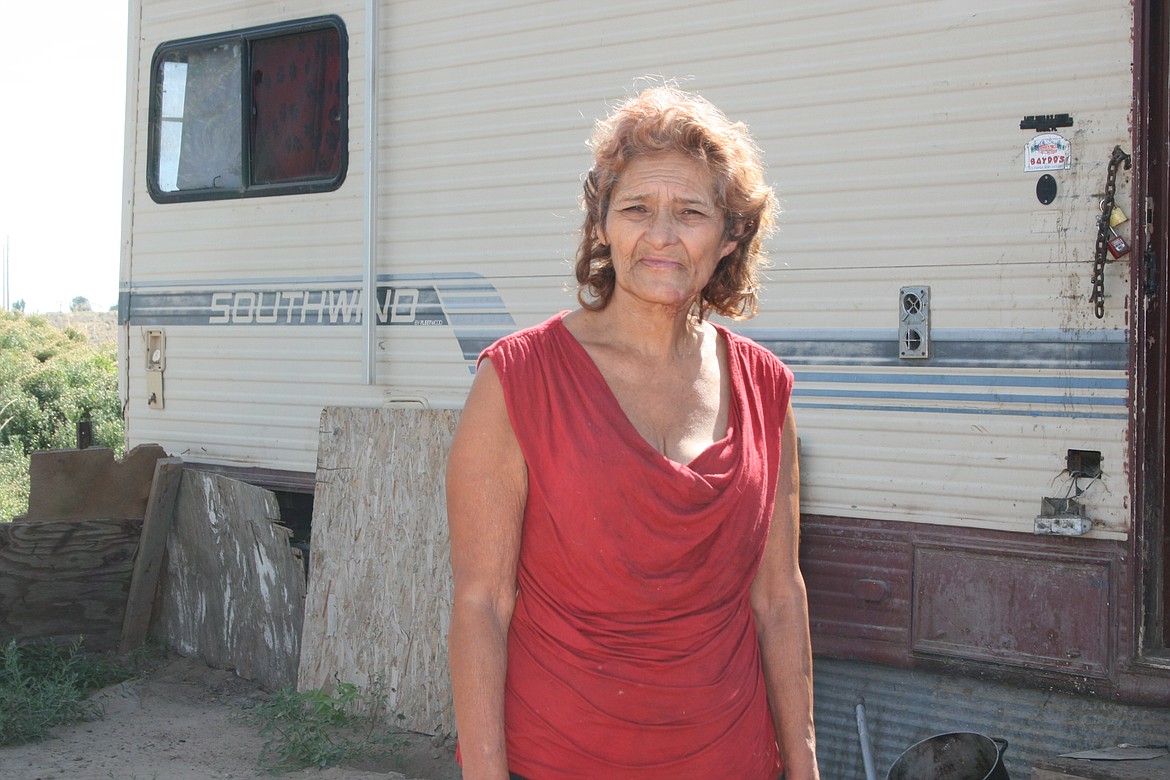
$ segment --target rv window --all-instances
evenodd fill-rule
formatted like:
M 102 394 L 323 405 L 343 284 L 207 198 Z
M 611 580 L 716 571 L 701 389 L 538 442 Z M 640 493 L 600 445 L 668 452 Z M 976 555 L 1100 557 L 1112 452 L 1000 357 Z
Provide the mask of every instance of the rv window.
M 331 17 L 164 44 L 156 51 L 152 71 L 148 165 L 148 188 L 155 201 L 166 202 L 286 194 L 336 189 L 344 179 L 346 163 L 345 39 L 341 19 Z

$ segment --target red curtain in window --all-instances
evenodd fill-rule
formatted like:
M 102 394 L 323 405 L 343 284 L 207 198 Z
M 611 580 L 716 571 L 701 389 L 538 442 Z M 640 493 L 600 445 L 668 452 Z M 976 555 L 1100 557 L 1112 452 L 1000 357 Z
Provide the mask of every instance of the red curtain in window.
M 306 179 L 329 179 L 339 174 L 341 152 L 341 50 L 339 33 L 334 29 L 324 29 L 259 40 L 252 43 L 252 183 L 257 184 L 281 183 Z

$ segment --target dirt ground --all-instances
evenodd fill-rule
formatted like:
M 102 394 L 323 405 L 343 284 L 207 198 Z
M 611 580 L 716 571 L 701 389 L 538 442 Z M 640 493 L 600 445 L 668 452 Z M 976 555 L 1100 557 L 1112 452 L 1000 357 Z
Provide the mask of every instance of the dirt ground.
M 257 764 L 262 742 L 257 728 L 242 721 L 238 715 L 266 695 L 254 684 L 236 677 L 233 673 L 209 668 L 189 659 L 172 657 L 141 679 L 129 681 L 97 693 L 105 712 L 103 719 L 59 728 L 44 742 L 20 746 L 0 747 L 0 778 L 7 780 L 36 780 L 56 778 L 75 780 L 212 780 L 269 777 Z M 311 769 L 279 775 L 284 778 L 324 780 L 460 780 L 452 746 L 426 735 L 409 735 L 409 745 L 400 757 L 389 758 L 377 765 L 363 764 L 319 770 Z

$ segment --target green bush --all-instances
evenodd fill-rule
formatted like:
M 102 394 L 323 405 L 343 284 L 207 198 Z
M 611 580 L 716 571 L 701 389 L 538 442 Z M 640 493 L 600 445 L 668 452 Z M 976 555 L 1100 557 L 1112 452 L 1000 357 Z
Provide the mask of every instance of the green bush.
M 112 448 L 120 458 L 124 448 L 124 429 L 117 387 L 117 357 L 115 344 L 92 346 L 84 334 L 71 328 L 58 329 L 41 316 L 26 316 L 18 312 L 4 312 L 0 314 L 0 480 L 0 520 L 7 520 L 26 511 L 28 496 L 28 457 L 33 451 L 76 447 L 76 424 L 85 419 L 92 423 L 94 445 Z
M 38 741 L 45 738 L 54 726 L 94 719 L 102 715 L 101 707 L 87 698 L 92 691 L 139 675 L 158 649 L 151 647 L 121 659 L 83 653 L 80 639 L 68 647 L 44 643 L 20 645 L 14 640 L 0 647 L 0 746 Z
M 27 511 L 29 491 L 29 458 L 18 445 L 0 445 L 0 522 L 8 520 Z
M 265 739 L 258 764 L 272 775 L 309 767 L 322 768 L 360 759 L 381 759 L 400 754 L 404 744 L 402 735 L 379 733 L 378 712 L 385 712 L 388 693 L 379 678 L 371 682 L 371 690 L 364 695 L 353 683 L 337 682 L 334 692 L 318 689 L 299 691 L 289 685 L 275 692 L 271 699 L 240 715 L 243 720 L 260 728 L 260 736 Z

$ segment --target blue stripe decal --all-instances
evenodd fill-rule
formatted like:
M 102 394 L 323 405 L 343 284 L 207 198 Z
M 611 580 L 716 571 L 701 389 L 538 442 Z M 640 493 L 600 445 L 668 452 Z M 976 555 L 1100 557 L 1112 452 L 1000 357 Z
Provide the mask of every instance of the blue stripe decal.
M 358 278 L 336 277 L 323 280 L 268 280 L 252 284 L 247 280 L 178 284 L 173 282 L 136 286 L 121 293 L 119 304 L 121 321 L 139 325 L 201 325 L 239 327 L 274 326 L 360 326 L 365 315 L 364 291 Z M 447 326 L 454 324 L 516 327 L 513 319 L 494 285 L 476 275 L 443 273 L 426 275 L 384 275 L 378 278 L 373 309 L 379 327 Z
M 988 408 L 984 409 L 968 408 L 922 407 L 839 405 L 833 404 L 801 403 L 794 399 L 792 407 L 807 409 L 826 409 L 869 412 L 873 411 L 942 414 L 1020 416 L 1044 418 L 1101 419 L 1124 420 L 1128 419 L 1128 413 L 1101 413 L 1072 410 L 1061 411 L 1001 408 Z
M 931 332 L 930 358 L 910 361 L 899 357 L 897 329 L 763 328 L 736 326 L 736 330 L 771 350 L 795 370 L 797 381 L 793 404 L 799 408 L 855 411 L 1111 419 L 1127 419 L 1129 346 L 1125 330 L 1009 329 L 936 329 Z M 361 279 L 355 276 L 307 277 L 292 279 L 189 280 L 138 284 L 120 290 L 119 316 L 134 325 L 196 325 L 230 327 L 283 326 L 361 326 L 365 309 Z M 518 327 L 494 283 L 475 273 L 379 275 L 374 310 L 378 327 L 433 326 L 449 328 L 470 371 L 482 350 Z M 951 373 L 960 368 L 973 373 Z
M 462 308 L 481 309 L 489 309 L 501 311 L 505 311 L 505 303 L 498 297 L 492 298 L 479 295 L 462 297 L 458 294 L 454 295 L 444 289 L 443 294 L 444 304 L 448 311 L 457 310 Z
M 1125 344 L 1128 340 L 1126 331 L 1122 329 L 1088 329 L 1076 330 L 1060 328 L 934 328 L 931 332 L 932 341 L 951 341 L 962 340 L 1001 342 L 1102 343 Z M 876 342 L 897 341 L 897 328 L 790 328 L 758 327 L 736 323 L 730 326 L 733 330 L 758 341 L 774 340 L 783 341 L 813 341 Z
M 462 350 L 464 359 L 471 362 L 473 368 L 480 354 L 495 341 L 511 333 L 514 329 L 469 330 L 456 329 L 455 334 Z
M 794 390 L 794 397 L 823 397 L 890 399 L 903 399 L 923 401 L 968 401 L 974 403 L 1009 404 L 1035 404 L 1124 406 L 1126 401 L 1125 397 L 1101 397 L 1054 395 L 1050 396 L 1036 395 L 1017 395 L 993 393 L 951 393 L 911 392 L 899 393 L 883 391 L 857 390 L 836 390 L 802 389 L 798 383 Z
M 788 329 L 736 327 L 737 331 L 770 349 L 792 367 L 825 365 L 867 367 L 893 367 L 916 370 L 927 368 L 1013 369 L 1024 368 L 1124 371 L 1128 368 L 1128 344 L 1125 330 L 1006 329 L 937 329 L 931 332 L 930 358 L 909 360 L 900 357 L 897 329 Z
M 793 370 L 799 382 L 816 383 L 835 383 L 895 384 L 965 386 L 1028 387 L 1046 387 L 1069 390 L 1076 389 L 1127 390 L 1129 384 L 1125 378 L 1078 377 L 1068 376 L 1028 376 L 969 374 L 942 375 L 910 373 L 904 374 L 882 373 L 858 373 L 806 371 L 797 369 Z

